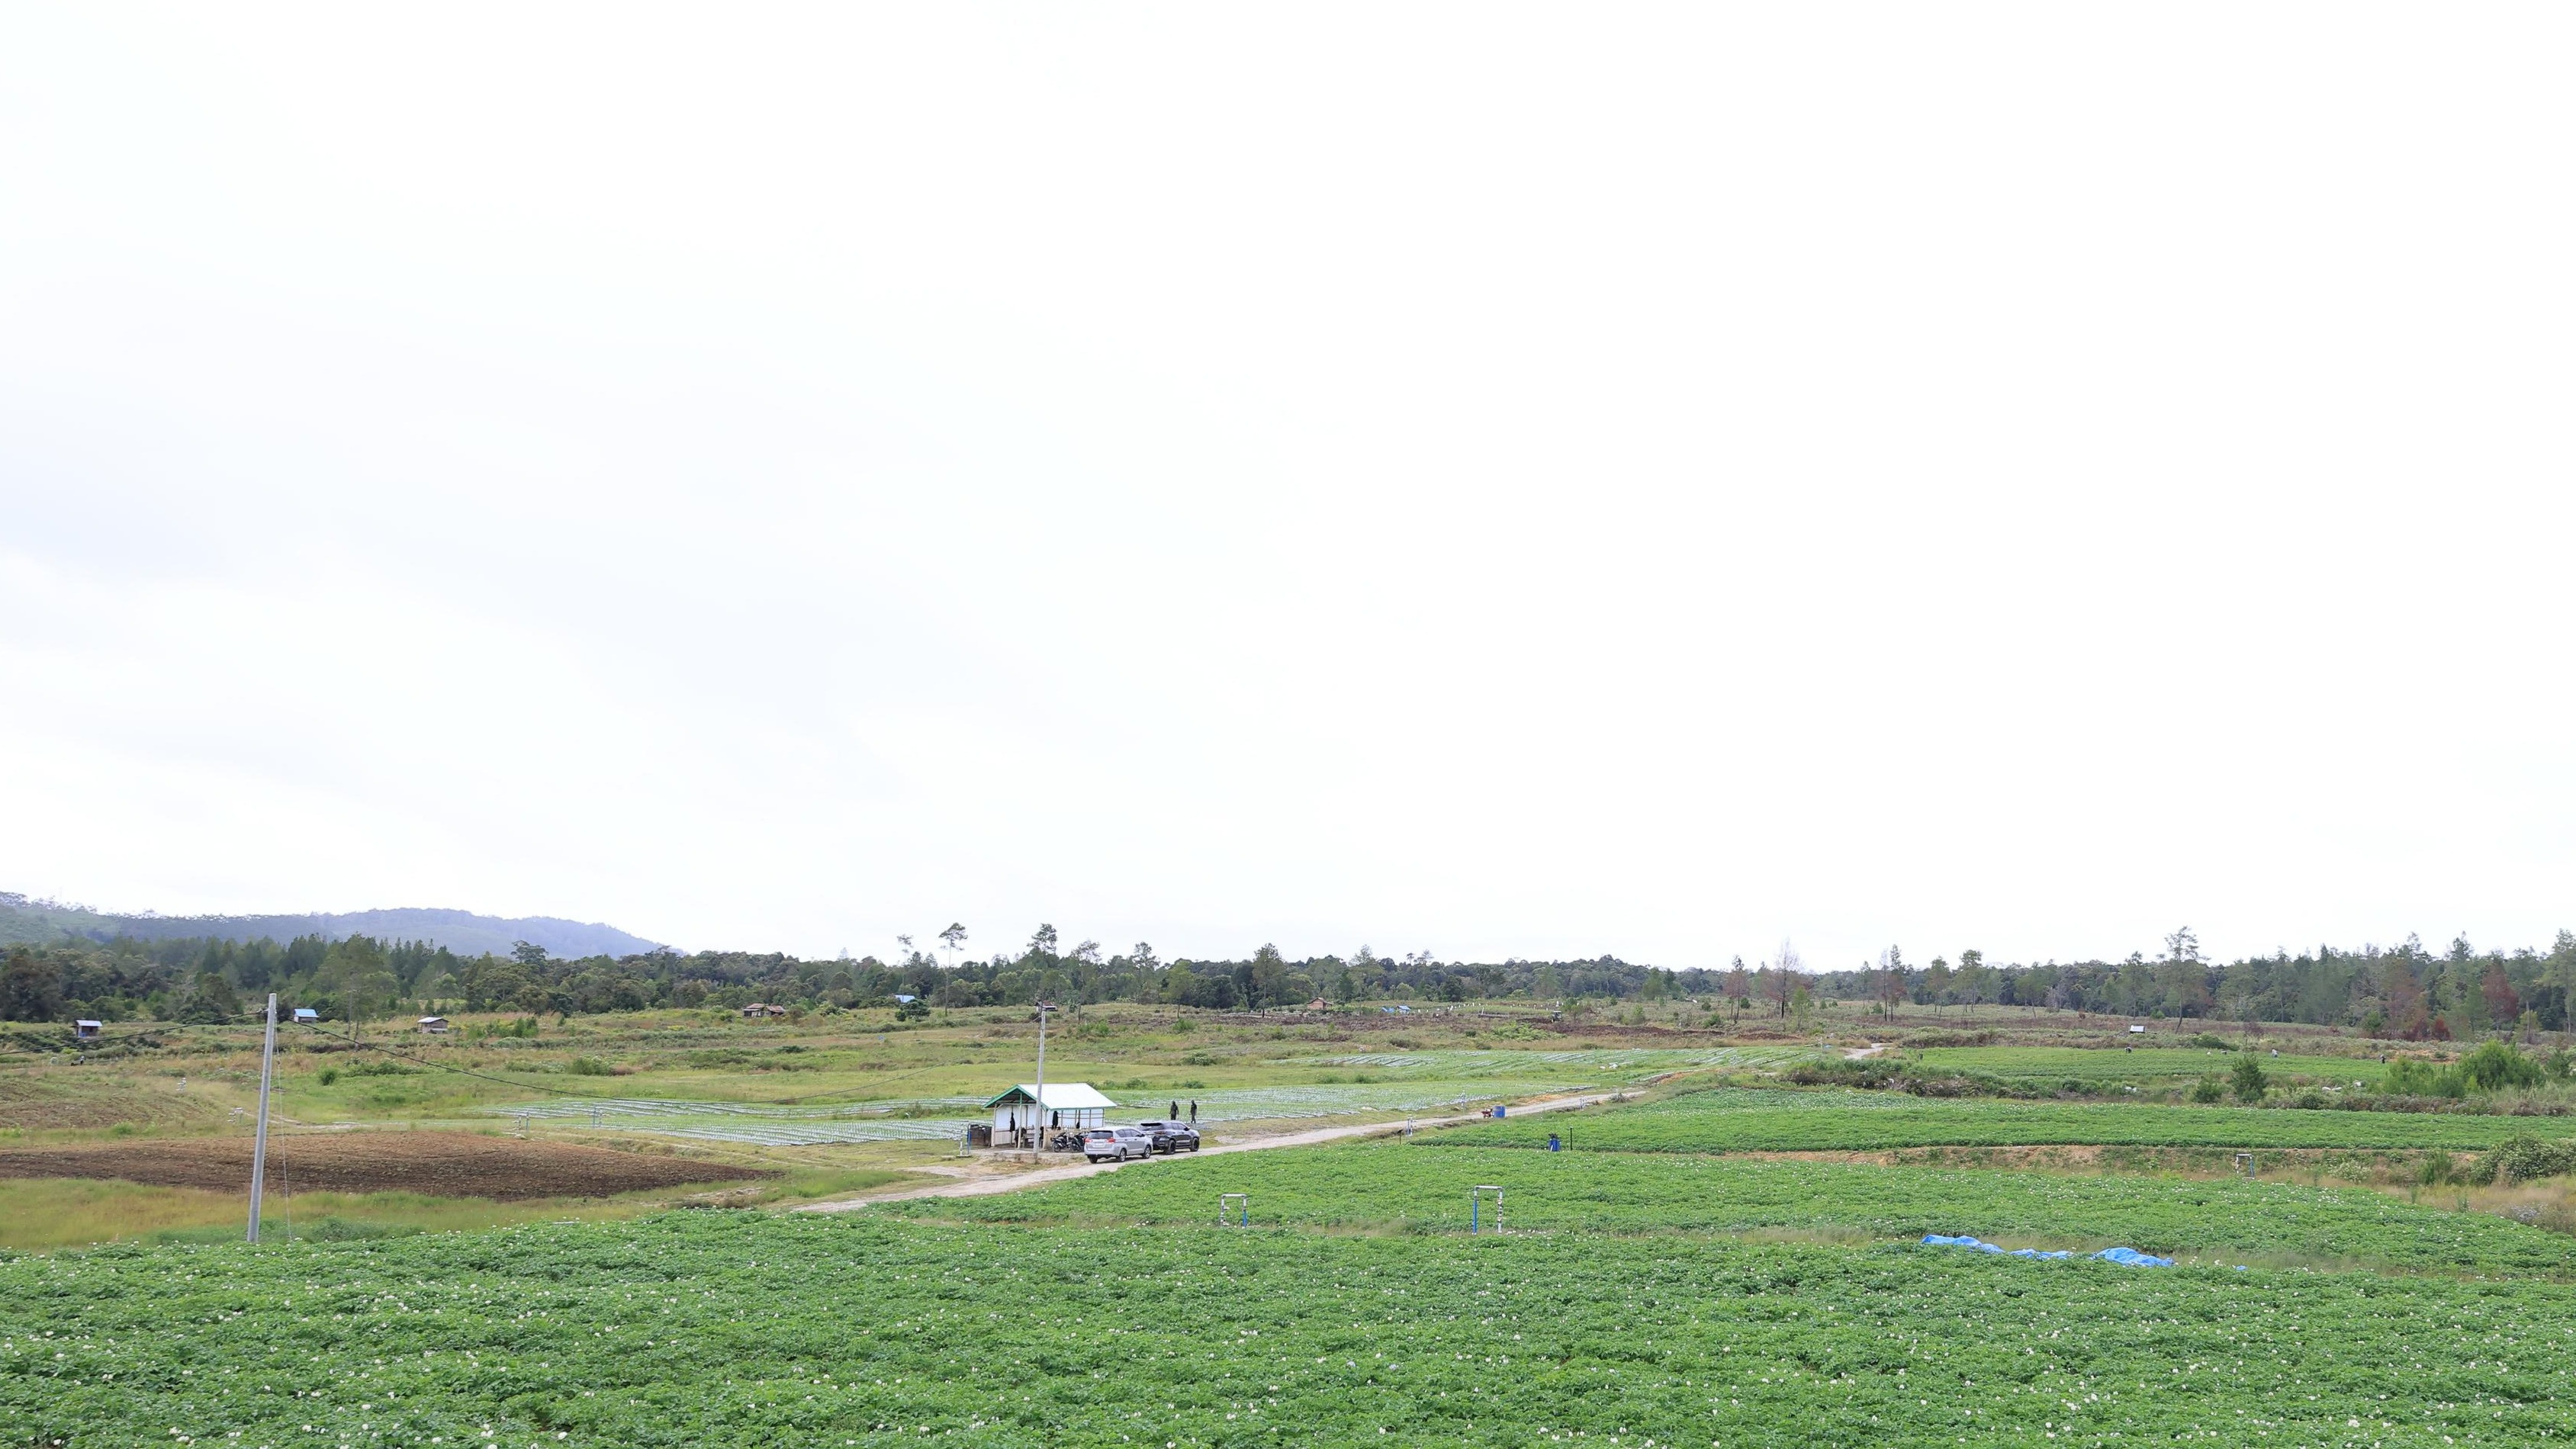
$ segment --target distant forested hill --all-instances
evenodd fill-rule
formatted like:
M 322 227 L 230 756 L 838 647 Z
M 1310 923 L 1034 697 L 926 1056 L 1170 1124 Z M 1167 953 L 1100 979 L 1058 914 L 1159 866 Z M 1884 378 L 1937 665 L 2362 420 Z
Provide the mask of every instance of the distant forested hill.
M 656 950 L 659 944 L 604 924 L 543 917 L 500 918 L 454 909 L 404 908 L 341 913 L 193 917 L 107 914 L 0 891 L 0 944 L 44 944 L 71 938 L 105 942 L 121 937 L 149 941 L 187 938 L 238 941 L 265 939 L 282 942 L 312 934 L 335 940 L 354 935 L 444 945 L 459 956 L 510 954 L 516 942 L 539 944 L 555 957 L 627 956 Z

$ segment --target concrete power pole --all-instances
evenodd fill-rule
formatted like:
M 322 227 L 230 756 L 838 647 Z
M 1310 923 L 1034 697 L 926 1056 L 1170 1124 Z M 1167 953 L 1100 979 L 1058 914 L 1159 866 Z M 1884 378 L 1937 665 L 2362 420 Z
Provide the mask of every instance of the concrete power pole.
M 1037 1125 L 1035 1141 L 1038 1151 L 1043 1152 L 1048 1146 L 1047 1136 L 1048 1128 L 1044 1097 L 1047 1015 L 1051 1007 L 1041 1002 L 1038 1006 L 1040 1025 L 1037 1056 L 1037 1085 L 1038 1101 L 1035 1107 L 1035 1118 Z
M 259 1243 L 265 1160 L 276 1034 L 277 996 L 272 992 L 267 999 L 266 1021 L 251 1181 L 247 1241 L 253 1244 Z

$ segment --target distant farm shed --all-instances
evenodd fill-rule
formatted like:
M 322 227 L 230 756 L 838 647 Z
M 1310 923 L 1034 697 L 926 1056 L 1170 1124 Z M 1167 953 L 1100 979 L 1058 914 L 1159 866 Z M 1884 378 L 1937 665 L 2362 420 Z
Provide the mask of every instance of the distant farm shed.
M 292 1021 L 296 1024 L 317 1024 L 320 1019 L 318 1011 L 312 1008 L 294 1008 L 292 1012 Z
M 777 1017 L 785 1017 L 788 1009 L 782 1005 L 762 1003 L 751 1003 L 741 1008 L 742 1018 L 749 1019 Z
M 103 1023 L 97 1020 L 87 1019 L 78 1019 L 75 1023 L 76 1038 L 82 1040 L 90 1040 L 99 1038 L 103 1031 Z
M 423 1034 L 445 1034 L 451 1030 L 451 1025 L 447 1018 L 439 1016 L 424 1016 L 417 1020 L 417 1029 Z
M 1028 1127 L 1084 1130 L 1105 1125 L 1105 1110 L 1119 1105 L 1086 1083 L 1052 1083 L 1045 1085 L 1042 1102 L 1035 1084 L 1017 1084 L 985 1104 L 994 1113 L 993 1126 L 996 1132 L 1009 1133 Z

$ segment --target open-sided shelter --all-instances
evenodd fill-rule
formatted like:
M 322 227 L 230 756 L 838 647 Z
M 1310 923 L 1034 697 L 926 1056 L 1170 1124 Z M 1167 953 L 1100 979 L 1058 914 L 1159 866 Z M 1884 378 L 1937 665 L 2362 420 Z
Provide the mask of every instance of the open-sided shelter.
M 1024 1128 L 1041 1127 L 1050 1130 L 1084 1130 L 1105 1125 L 1105 1111 L 1118 1105 L 1086 1083 L 1047 1083 L 1042 1102 L 1036 1084 L 1015 1085 L 987 1103 L 996 1133 L 1012 1133 Z

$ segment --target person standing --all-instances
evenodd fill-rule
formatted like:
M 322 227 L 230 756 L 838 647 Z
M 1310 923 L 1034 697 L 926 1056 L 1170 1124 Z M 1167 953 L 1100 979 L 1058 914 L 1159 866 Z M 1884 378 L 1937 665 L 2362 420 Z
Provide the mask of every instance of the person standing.
M 1170 1103 L 1170 1109 L 1167 1115 L 1167 1120 L 1178 1120 L 1180 1115 L 1179 1101 L 1175 1100 Z
M 1198 1108 L 1194 1098 L 1189 1104 L 1189 1121 L 1192 1127 L 1196 1127 L 1198 1120 Z

